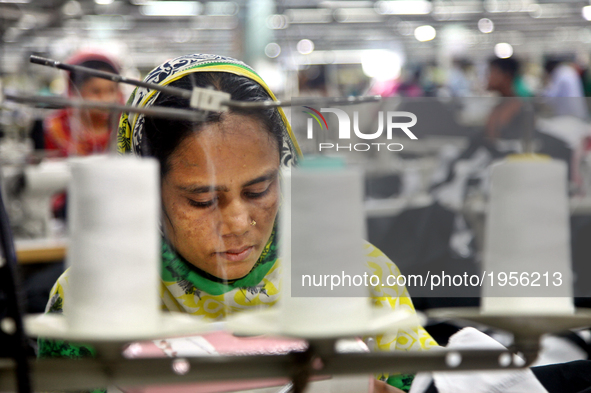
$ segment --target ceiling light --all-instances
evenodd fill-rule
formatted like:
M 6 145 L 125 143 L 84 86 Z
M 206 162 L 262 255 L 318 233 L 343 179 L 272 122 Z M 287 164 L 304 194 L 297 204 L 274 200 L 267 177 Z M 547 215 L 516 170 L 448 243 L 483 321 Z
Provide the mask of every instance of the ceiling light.
M 432 6 L 429 1 L 421 0 L 397 0 L 395 1 L 378 1 L 374 7 L 379 14 L 392 15 L 419 15 L 428 14 L 431 12 Z
M 486 34 L 491 33 L 494 31 L 494 24 L 491 19 L 485 18 L 483 18 L 478 21 L 478 27 L 479 31 Z
M 582 14 L 584 18 L 588 21 L 591 21 L 591 6 L 586 6 L 582 8 Z
M 330 8 L 354 8 L 371 7 L 373 3 L 372 1 L 357 1 L 353 0 L 349 1 L 349 0 L 344 1 L 323 1 L 318 4 L 319 7 Z
M 396 79 L 400 76 L 402 63 L 400 55 L 394 52 L 383 50 L 367 50 L 361 56 L 361 61 L 362 69 L 366 76 L 383 81 Z
M 72 16 L 80 15 L 82 13 L 82 9 L 80 4 L 78 1 L 72 0 L 73 1 L 69 1 L 62 6 L 62 11 L 65 15 Z
M 436 29 L 429 25 L 424 25 L 416 28 L 414 32 L 415 37 L 418 41 L 423 42 L 429 41 L 434 39 L 436 36 Z
M 311 40 L 307 39 L 303 39 L 298 42 L 296 49 L 297 48 L 298 53 L 305 55 L 312 53 L 314 50 L 314 44 Z
M 201 3 L 194 1 L 152 1 L 140 6 L 140 14 L 148 16 L 192 16 L 200 14 L 202 6 Z
M 270 43 L 266 45 L 265 50 L 265 54 L 270 58 L 275 58 L 279 56 L 281 52 L 281 48 L 279 44 L 275 43 Z
M 499 58 L 505 59 L 511 57 L 513 53 L 513 48 L 510 44 L 506 43 L 499 43 L 495 45 L 494 50 L 495 55 Z

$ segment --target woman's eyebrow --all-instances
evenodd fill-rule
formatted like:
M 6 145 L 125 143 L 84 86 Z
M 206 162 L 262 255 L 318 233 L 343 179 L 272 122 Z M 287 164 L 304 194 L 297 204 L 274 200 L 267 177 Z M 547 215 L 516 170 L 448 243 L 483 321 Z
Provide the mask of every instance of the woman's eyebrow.
M 216 191 L 227 192 L 228 188 L 224 186 L 211 186 L 207 185 L 205 186 L 178 186 L 177 188 L 183 191 L 193 194 L 208 193 Z
M 229 191 L 228 187 L 224 186 L 217 186 L 206 185 L 202 186 L 177 186 L 177 188 L 181 190 L 191 194 L 195 194 L 215 192 L 227 192 Z M 278 169 L 273 169 L 268 172 L 258 177 L 243 184 L 241 187 L 246 187 L 262 182 L 274 179 L 278 174 Z
M 246 187 L 262 182 L 270 180 L 272 180 L 277 177 L 278 173 L 278 169 L 273 169 L 263 175 L 258 177 L 243 184 L 242 187 Z

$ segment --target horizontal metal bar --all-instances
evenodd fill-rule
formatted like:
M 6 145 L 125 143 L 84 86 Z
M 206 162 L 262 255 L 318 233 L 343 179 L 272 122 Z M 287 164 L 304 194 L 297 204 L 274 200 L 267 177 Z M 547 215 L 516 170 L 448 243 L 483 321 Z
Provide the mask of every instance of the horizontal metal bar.
M 25 96 L 10 94 L 5 94 L 5 99 L 19 103 L 36 104 L 47 104 L 59 107 L 68 107 L 84 109 L 98 109 L 116 112 L 123 112 L 140 113 L 155 117 L 194 121 L 201 121 L 204 117 L 204 112 L 200 111 L 162 107 L 150 107 L 142 108 L 133 106 L 95 101 L 73 99 L 69 99 L 60 97 L 36 96 Z
M 38 391 L 90 389 L 112 385 L 125 386 L 183 383 L 222 380 L 259 379 L 283 377 L 290 377 L 296 364 L 293 354 L 280 355 L 230 356 L 195 357 L 184 359 L 190 367 L 184 375 L 176 374 L 173 368 L 174 358 L 138 359 L 51 359 L 31 360 L 31 372 L 34 389 Z M 324 368 L 311 370 L 311 375 L 326 375 L 359 374 L 381 372 L 397 372 L 406 373 L 424 371 L 506 370 L 520 368 L 514 364 L 502 368 L 499 361 L 501 355 L 510 356 L 510 352 L 503 350 L 433 350 L 421 352 L 387 352 L 338 354 L 321 357 Z M 2 362 L 0 366 L 0 391 L 14 390 L 14 363 Z M 448 364 L 449 356 L 453 356 L 457 364 L 456 368 Z
M 431 350 L 419 352 L 405 352 L 401 351 L 393 352 L 357 353 L 342 354 L 323 360 L 325 366 L 321 372 L 330 375 L 386 372 L 413 373 L 424 371 L 460 371 L 520 369 L 523 365 L 510 364 L 506 367 L 501 367 L 499 359 L 503 354 L 512 355 L 508 350 L 467 350 L 463 351 L 445 350 Z M 456 367 L 447 363 L 451 358 L 455 362 L 459 362 Z
M 113 112 L 120 112 L 141 113 L 149 116 L 174 119 L 196 121 L 200 121 L 204 119 L 204 111 L 153 106 L 149 107 L 138 107 L 113 103 L 47 96 L 33 95 L 18 95 L 6 93 L 3 98 L 11 101 L 28 104 L 43 104 L 58 108 L 69 107 L 87 109 L 100 109 Z M 315 98 L 311 99 L 301 98 L 293 99 L 289 101 L 260 101 L 256 102 L 236 101 L 231 100 L 222 102 L 222 105 L 244 110 L 259 110 L 283 106 L 324 105 L 333 105 L 356 104 L 378 101 L 379 97 L 355 97 L 354 99 L 344 98 Z
M 309 98 L 303 97 L 293 98 L 289 100 L 277 101 L 237 101 L 233 100 L 227 101 L 223 101 L 222 104 L 230 107 L 244 109 L 263 109 L 268 108 L 311 105 L 316 106 L 352 105 L 379 101 L 383 98 L 380 96 L 360 96 L 358 97 L 338 97 L 334 98 L 328 97 L 317 97 Z

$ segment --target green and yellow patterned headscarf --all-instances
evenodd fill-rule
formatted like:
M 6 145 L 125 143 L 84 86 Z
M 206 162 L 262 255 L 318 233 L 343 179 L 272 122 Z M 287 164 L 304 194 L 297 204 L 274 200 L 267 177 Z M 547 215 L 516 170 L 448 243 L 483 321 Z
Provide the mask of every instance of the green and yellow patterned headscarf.
M 150 72 L 143 81 L 165 86 L 192 73 L 203 72 L 224 72 L 242 76 L 250 79 L 262 86 L 272 99 L 276 99 L 273 93 L 261 78 L 247 65 L 235 59 L 217 55 L 199 54 L 186 55 L 167 61 Z M 132 152 L 137 155 L 142 156 L 146 154 L 142 150 L 142 141 L 144 137 L 144 125 L 145 119 L 144 115 L 136 113 L 132 114 L 124 113 L 120 119 L 118 134 L 118 152 L 123 153 Z M 285 127 L 284 143 L 281 153 L 281 166 L 292 166 L 300 155 L 301 151 L 293 134 L 289 123 L 282 109 L 278 108 Z M 139 87 L 132 92 L 127 104 L 143 108 L 152 106 L 159 95 L 160 91 Z

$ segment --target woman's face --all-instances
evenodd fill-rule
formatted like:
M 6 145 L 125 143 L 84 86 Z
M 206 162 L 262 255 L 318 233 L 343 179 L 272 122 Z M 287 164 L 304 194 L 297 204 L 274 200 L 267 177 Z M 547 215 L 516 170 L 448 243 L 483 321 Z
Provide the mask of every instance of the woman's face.
M 260 256 L 271 234 L 278 209 L 280 190 L 278 175 L 280 164 L 279 150 L 277 142 L 258 120 L 243 115 L 230 113 L 225 115 L 221 122 L 208 124 L 198 132 L 184 139 L 169 158 L 169 169 L 162 181 L 162 196 L 165 215 L 164 219 L 167 236 L 179 253 L 189 262 L 202 270 L 219 278 L 236 279 L 247 275 Z
M 98 78 L 90 78 L 80 87 L 79 94 L 81 98 L 88 100 L 109 103 L 116 103 L 119 99 L 119 88 L 117 83 L 112 81 Z M 109 118 L 109 112 L 107 111 L 95 109 L 91 109 L 87 111 L 91 116 L 107 122 Z

